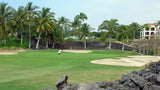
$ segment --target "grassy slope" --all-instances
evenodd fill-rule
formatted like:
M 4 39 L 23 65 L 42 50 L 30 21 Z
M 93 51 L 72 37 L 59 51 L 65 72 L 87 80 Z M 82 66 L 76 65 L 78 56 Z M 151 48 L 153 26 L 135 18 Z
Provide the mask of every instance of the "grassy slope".
M 68 82 L 71 83 L 78 83 L 82 82 L 84 83 L 100 81 L 114 80 L 120 78 L 122 74 L 128 73 L 133 70 L 138 70 L 142 68 L 134 67 L 125 67 L 117 66 L 101 65 L 91 64 L 90 61 L 93 60 L 97 59 L 110 58 L 125 57 L 129 55 L 138 55 L 135 53 L 131 52 L 111 51 L 94 51 L 91 53 L 84 54 L 72 53 L 62 52 L 62 56 L 60 59 L 57 54 L 57 50 L 49 50 L 47 51 L 28 51 L 20 53 L 17 55 L 9 55 L 11 56 L 0 55 L 0 90 L 41 90 L 44 88 L 52 87 L 50 88 L 56 88 L 55 85 L 56 83 L 59 79 L 61 75 L 66 74 L 70 77 L 69 78 Z

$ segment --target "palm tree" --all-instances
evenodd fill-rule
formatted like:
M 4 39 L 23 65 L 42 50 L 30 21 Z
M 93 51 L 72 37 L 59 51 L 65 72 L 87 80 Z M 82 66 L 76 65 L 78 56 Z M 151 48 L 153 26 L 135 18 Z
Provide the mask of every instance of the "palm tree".
M 65 33 L 66 33 L 65 28 L 65 24 L 66 26 L 69 22 L 69 19 L 66 18 L 62 16 L 62 18 L 61 16 L 58 20 L 58 24 L 62 27 L 62 32 Z
M 75 35 L 79 35 L 79 33 L 82 27 L 82 22 L 85 22 L 83 21 L 88 19 L 86 15 L 87 14 L 85 14 L 81 12 L 79 15 L 76 15 L 72 24 L 74 32 L 75 32 Z
M 132 35 L 134 39 L 138 37 L 136 35 L 138 31 L 140 29 L 140 25 L 138 23 L 134 22 L 129 25 L 129 26 L 132 33 Z
M 9 29 L 7 24 L 7 20 L 8 20 L 10 15 L 12 14 L 13 8 L 9 6 L 7 6 L 7 3 L 0 3 L 0 32 L 2 33 L 3 41 L 4 39 L 4 44 L 6 44 L 6 36 L 7 32 Z
M 37 6 L 33 6 L 32 3 L 33 2 L 28 2 L 28 3 L 25 8 L 25 17 L 28 21 L 29 25 L 29 49 L 30 51 L 31 43 L 31 29 L 30 31 L 31 27 L 30 24 L 33 23 L 33 15 L 37 14 L 37 12 L 35 11 L 38 7 Z
M 15 16 L 16 20 L 16 27 L 18 30 L 19 32 L 20 30 L 21 36 L 21 44 L 23 44 L 23 33 L 22 35 L 24 28 L 25 20 L 24 19 L 25 11 L 23 6 L 20 6 L 18 9 L 18 10 L 14 16 Z
M 158 26 L 160 26 L 160 20 L 155 23 L 157 29 L 159 29 Z
M 79 30 L 80 24 L 81 23 L 78 19 L 74 19 L 74 21 L 72 23 L 72 28 L 73 26 L 72 30 L 74 31 L 74 35 L 77 35 L 80 29 Z
M 81 12 L 80 14 L 75 17 L 75 19 L 81 20 L 81 24 L 83 20 L 83 23 L 85 19 L 86 21 L 88 19 L 87 15 Z
M 104 44 L 106 40 L 106 36 L 108 36 L 106 34 L 108 33 L 103 32 L 100 36 L 99 40 L 100 40 L 102 44 Z
M 143 26 L 142 24 L 142 29 L 146 28 L 147 29 L 151 28 L 150 27 L 148 24 L 144 24 Z
M 55 24 L 54 26 L 53 24 L 54 32 L 51 33 L 52 44 L 52 48 L 54 48 L 55 41 L 56 42 L 60 43 L 60 42 L 64 43 L 64 40 L 62 32 L 60 26 L 57 24 Z
M 132 36 L 129 30 L 129 27 L 124 25 L 120 25 L 117 30 L 118 34 L 117 36 L 119 41 L 122 41 L 123 45 L 122 46 L 122 51 L 124 51 L 124 44 L 125 40 L 132 39 Z
M 110 19 L 112 20 L 107 20 L 103 21 L 103 23 L 99 26 L 99 30 L 107 30 L 107 34 L 106 34 L 109 38 L 109 51 L 111 48 L 111 39 L 115 32 L 116 27 L 117 29 L 118 23 L 117 24 L 118 20 L 116 19 Z
M 42 8 L 42 10 L 39 14 L 38 16 L 40 17 L 37 17 L 38 26 L 36 30 L 39 34 L 38 39 L 36 46 L 36 50 L 38 48 L 41 35 L 44 31 L 44 33 L 49 32 L 49 33 L 53 32 L 53 28 L 52 28 L 51 24 L 54 24 L 53 20 L 54 16 L 54 15 L 55 14 L 50 12 L 50 8 Z M 48 46 L 46 43 L 47 47 L 48 47 Z
M 84 40 L 84 49 L 88 49 L 86 47 L 86 36 L 89 32 L 89 25 L 86 23 L 85 22 L 82 26 L 82 29 L 81 30 L 83 34 Z

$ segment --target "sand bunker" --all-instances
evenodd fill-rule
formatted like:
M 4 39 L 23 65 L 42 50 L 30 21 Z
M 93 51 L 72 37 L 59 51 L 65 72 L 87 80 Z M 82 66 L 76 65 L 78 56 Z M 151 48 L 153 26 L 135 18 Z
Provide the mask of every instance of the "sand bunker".
M 18 52 L 22 52 L 27 51 L 23 49 L 19 49 L 17 50 L 0 50 L 0 55 L 11 55 L 18 54 Z
M 89 53 L 93 51 L 90 50 L 63 50 L 63 52 L 67 52 L 78 53 Z
M 103 59 L 91 61 L 91 63 L 99 64 L 110 65 L 125 66 L 136 66 L 140 67 L 145 65 L 150 62 L 155 62 L 160 61 L 160 56 L 130 56 L 127 58 L 113 59 Z

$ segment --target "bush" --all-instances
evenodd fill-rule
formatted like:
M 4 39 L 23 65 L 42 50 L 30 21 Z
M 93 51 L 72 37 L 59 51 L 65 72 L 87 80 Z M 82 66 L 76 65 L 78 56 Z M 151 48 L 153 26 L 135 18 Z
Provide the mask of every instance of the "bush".
M 150 55 L 154 55 L 154 53 L 153 49 L 149 49 L 149 53 Z
M 22 46 L 21 44 L 21 39 L 17 38 L 10 37 L 6 38 L 6 45 L 4 45 L 3 40 L 4 39 L 0 39 L 0 42 L 3 42 L 1 43 L 0 44 L 0 48 L 4 48 L 2 47 L 6 48 L 5 47 L 9 49 L 10 48 L 14 48 L 12 47 L 16 48 L 17 47 L 28 48 L 28 40 L 25 40 L 24 38 Z
M 72 38 L 67 38 L 66 41 L 74 41 L 74 39 Z
M 21 46 L 21 48 L 28 48 L 29 44 L 25 42 L 25 44 L 24 42 Z

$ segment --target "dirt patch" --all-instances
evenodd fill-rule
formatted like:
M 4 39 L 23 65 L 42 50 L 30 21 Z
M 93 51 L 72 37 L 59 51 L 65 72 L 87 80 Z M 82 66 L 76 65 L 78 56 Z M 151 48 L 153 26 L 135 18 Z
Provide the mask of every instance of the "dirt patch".
M 90 50 L 63 50 L 63 52 L 67 52 L 78 53 L 89 53 L 93 51 Z
M 160 61 L 160 56 L 130 56 L 127 58 L 113 59 L 103 59 L 91 61 L 91 63 L 99 64 L 110 65 L 125 66 L 135 66 L 140 67 L 145 65 L 150 62 L 155 62 Z
M 18 50 L 14 49 L 16 50 L 0 50 L 0 55 L 11 55 L 18 54 L 18 52 L 23 52 L 27 50 L 21 49 L 16 49 Z

